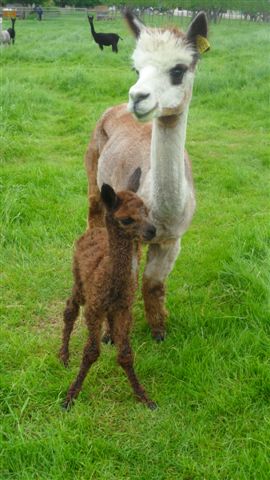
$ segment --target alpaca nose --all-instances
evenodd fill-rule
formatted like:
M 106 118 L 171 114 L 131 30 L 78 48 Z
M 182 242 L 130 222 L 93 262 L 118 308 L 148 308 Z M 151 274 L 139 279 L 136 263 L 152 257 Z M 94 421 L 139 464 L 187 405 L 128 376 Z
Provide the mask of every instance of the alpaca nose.
M 153 225 L 149 225 L 145 231 L 144 234 L 144 240 L 146 241 L 150 241 L 155 237 L 156 233 L 156 227 Z
M 156 227 L 152 225 L 152 227 L 151 225 L 148 229 L 149 236 L 150 234 L 153 238 L 156 234 Z
M 142 101 L 146 99 L 150 96 L 150 93 L 134 92 L 131 91 L 130 93 L 130 97 L 134 103 L 134 105 L 136 105 L 140 103 Z

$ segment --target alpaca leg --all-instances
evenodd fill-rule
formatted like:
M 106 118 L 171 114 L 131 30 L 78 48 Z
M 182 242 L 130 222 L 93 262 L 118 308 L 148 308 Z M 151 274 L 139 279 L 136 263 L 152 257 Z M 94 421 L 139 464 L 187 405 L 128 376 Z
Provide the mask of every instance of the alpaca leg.
M 82 303 L 82 298 L 80 288 L 75 284 L 73 288 L 72 296 L 67 300 L 66 307 L 64 313 L 64 327 L 62 337 L 62 344 L 59 353 L 59 358 L 61 359 L 65 366 L 67 366 L 69 358 L 69 344 L 70 338 L 74 325 L 79 313 L 80 306 Z
M 119 364 L 124 370 L 127 376 L 132 388 L 135 395 L 138 400 L 146 404 L 150 409 L 154 409 L 158 406 L 150 399 L 149 399 L 143 387 L 139 382 L 133 366 L 134 362 L 133 354 L 130 343 L 129 338 L 129 333 L 131 326 L 132 322 L 132 318 L 130 312 L 123 311 L 115 316 L 113 322 L 113 332 L 114 340 L 116 344 L 118 351 L 118 355 L 117 360 Z
M 116 53 L 118 53 L 118 49 L 117 44 L 112 44 L 112 51 Z
M 100 345 L 101 329 L 103 317 L 95 312 L 90 311 L 86 313 L 86 321 L 90 331 L 88 340 L 84 348 L 83 355 L 79 372 L 75 380 L 71 385 L 68 391 L 64 404 L 64 408 L 69 408 L 72 404 L 74 399 L 76 399 L 82 387 L 83 382 L 91 366 L 98 358 L 100 354 Z
M 85 164 L 87 172 L 88 180 L 88 198 L 89 202 L 88 223 L 89 228 L 100 227 L 104 227 L 104 216 L 103 205 L 100 198 L 100 191 L 97 184 L 97 175 L 99 155 L 99 147 L 97 139 L 98 138 L 102 149 L 107 140 L 107 138 L 102 129 L 101 125 L 98 124 L 87 150 L 85 157 Z
M 172 269 L 180 250 L 180 243 L 179 241 L 164 245 L 154 244 L 149 246 L 146 268 L 145 268 L 143 280 L 143 293 L 146 317 L 150 327 L 154 339 L 161 342 L 165 337 L 165 321 L 167 314 L 165 307 L 165 282 L 166 278 Z
M 98 44 L 100 49 L 103 50 L 103 45 L 102 44 Z
M 103 324 L 104 330 L 102 336 L 102 342 L 105 344 L 110 344 L 108 343 L 114 344 L 113 333 L 113 318 L 111 314 L 108 314 L 106 319 L 105 319 Z

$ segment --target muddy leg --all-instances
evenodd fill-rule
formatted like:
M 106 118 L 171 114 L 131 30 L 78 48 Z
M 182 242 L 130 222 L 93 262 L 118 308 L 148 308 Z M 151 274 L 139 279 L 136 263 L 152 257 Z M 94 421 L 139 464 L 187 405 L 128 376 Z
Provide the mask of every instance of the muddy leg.
M 63 406 L 67 409 L 72 405 L 74 399 L 76 399 L 82 387 L 83 382 L 91 366 L 98 358 L 100 354 L 100 340 L 101 334 L 102 316 L 97 315 L 92 312 L 87 312 L 86 317 L 87 324 L 89 328 L 90 332 L 89 337 L 86 344 L 84 348 L 83 356 L 79 372 L 75 380 L 71 385 L 69 389 Z
M 135 395 L 139 401 L 146 404 L 149 408 L 153 410 L 157 407 L 156 403 L 149 399 L 143 387 L 139 382 L 134 369 L 134 363 L 133 354 L 130 343 L 129 338 L 129 333 L 131 326 L 132 319 L 129 312 L 121 312 L 114 317 L 113 328 L 114 336 L 114 340 L 116 344 L 118 351 L 118 355 L 117 360 L 119 364 L 124 370 L 128 378 Z
M 69 343 L 71 334 L 74 327 L 74 324 L 78 316 L 81 302 L 81 294 L 79 289 L 77 285 L 74 285 L 72 295 L 67 301 L 66 306 L 64 313 L 64 327 L 62 337 L 62 344 L 59 353 L 59 357 L 66 367 L 69 360 Z
M 165 321 L 167 316 L 167 312 L 165 306 L 165 280 L 173 267 L 180 249 L 179 241 L 163 245 L 155 244 L 149 246 L 146 266 L 143 279 L 143 294 L 146 317 L 152 332 L 152 337 L 159 342 L 164 340 L 165 336 Z

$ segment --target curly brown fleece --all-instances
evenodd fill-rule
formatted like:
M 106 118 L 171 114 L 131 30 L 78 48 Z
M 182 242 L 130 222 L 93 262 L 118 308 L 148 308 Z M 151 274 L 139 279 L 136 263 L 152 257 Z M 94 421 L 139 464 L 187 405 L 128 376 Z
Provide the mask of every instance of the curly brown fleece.
M 74 284 L 71 296 L 68 300 L 64 314 L 64 326 L 60 358 L 66 366 L 69 359 L 69 342 L 71 333 L 81 305 L 84 305 L 84 314 L 89 332 L 89 336 L 84 349 L 81 365 L 77 377 L 70 387 L 63 407 L 68 408 L 80 392 L 84 380 L 92 364 L 96 361 L 100 354 L 102 323 L 107 318 L 109 326 L 111 339 L 118 349 L 118 362 L 124 370 L 129 380 L 135 395 L 138 399 L 152 409 L 156 407 L 155 403 L 150 400 L 138 380 L 133 367 L 133 355 L 129 338 L 132 321 L 131 311 L 137 280 L 137 269 L 133 267 L 138 259 L 139 240 L 151 240 L 155 234 L 155 228 L 148 222 L 148 212 L 141 199 L 131 191 L 126 191 L 115 194 L 114 190 L 108 185 L 102 185 L 101 196 L 106 212 L 105 222 L 106 228 L 99 227 L 88 229 L 82 237 L 77 241 L 73 265 Z

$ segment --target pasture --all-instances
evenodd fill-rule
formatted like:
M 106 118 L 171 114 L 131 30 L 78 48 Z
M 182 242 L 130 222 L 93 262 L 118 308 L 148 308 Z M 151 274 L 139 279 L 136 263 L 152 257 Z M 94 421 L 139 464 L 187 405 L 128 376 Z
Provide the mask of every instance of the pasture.
M 121 34 L 118 56 L 106 47 L 102 53 L 91 38 L 87 18 L 70 16 L 41 22 L 17 21 L 15 47 L 1 49 L 1 288 L 1 479 L 40 480 L 268 480 L 269 476 L 270 406 L 270 381 L 269 300 L 270 296 L 269 191 L 269 89 L 270 69 L 269 26 L 265 24 L 225 23 L 210 28 L 211 51 L 203 56 L 198 68 L 189 118 L 187 147 L 192 159 L 197 198 L 197 211 L 191 227 L 182 242 L 182 252 L 168 282 L 167 306 L 170 312 L 166 342 L 154 344 L 144 319 L 143 306 L 139 293 L 134 310 L 134 328 L 132 339 L 138 376 L 160 408 L 153 412 L 136 402 L 122 370 L 115 364 L 115 350 L 110 346 L 103 346 L 101 358 L 91 370 L 74 408 L 68 414 L 60 409 L 64 395 L 79 366 L 86 330 L 81 317 L 72 338 L 70 367 L 66 370 L 58 361 L 63 308 L 71 287 L 71 260 L 74 241 L 85 229 L 87 210 L 87 184 L 83 160 L 90 134 L 101 113 L 109 106 L 126 101 L 129 88 L 137 77 L 131 69 L 130 57 L 134 42 L 121 21 L 95 24 L 97 31 L 112 31 Z

